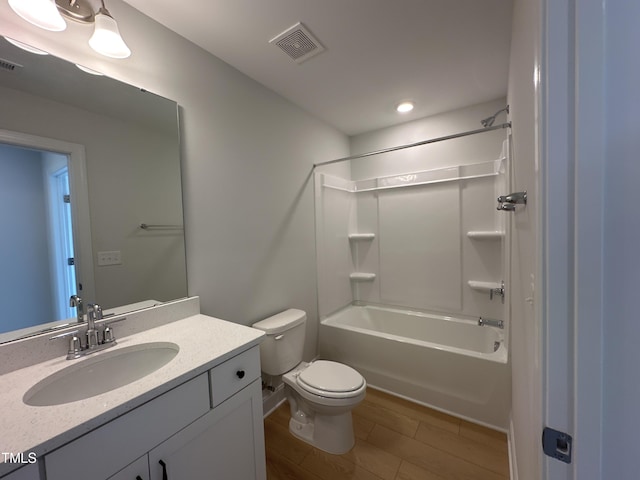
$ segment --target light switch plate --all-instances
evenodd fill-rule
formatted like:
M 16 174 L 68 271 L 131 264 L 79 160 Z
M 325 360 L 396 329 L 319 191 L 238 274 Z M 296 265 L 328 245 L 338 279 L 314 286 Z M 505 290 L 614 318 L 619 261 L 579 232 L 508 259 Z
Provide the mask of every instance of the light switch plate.
M 121 251 L 103 251 L 97 253 L 98 266 L 118 265 L 122 264 L 121 255 Z

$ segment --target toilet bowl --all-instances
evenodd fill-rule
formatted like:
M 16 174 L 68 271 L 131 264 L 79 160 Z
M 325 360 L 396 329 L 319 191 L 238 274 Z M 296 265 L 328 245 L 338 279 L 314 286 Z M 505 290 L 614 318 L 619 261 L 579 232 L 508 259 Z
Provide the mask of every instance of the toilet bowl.
M 306 313 L 300 310 L 290 309 L 256 323 L 252 327 L 265 331 L 266 337 L 260 346 L 262 369 L 264 373 L 273 376 L 281 375 L 285 388 L 285 394 L 290 406 L 291 416 L 288 429 L 295 436 L 321 450 L 334 454 L 342 454 L 348 452 L 354 445 L 354 439 L 351 410 L 364 399 L 366 392 L 366 380 L 354 369 L 341 363 L 324 360 L 318 360 L 310 363 L 302 362 Z
M 341 454 L 348 452 L 353 446 L 355 441 L 353 430 L 351 411 L 366 397 L 366 381 L 357 371 L 343 364 L 322 360 L 309 363 L 302 363 L 293 370 L 282 376 L 285 386 L 285 394 L 290 405 L 291 415 L 289 427 L 291 433 L 302 440 L 328 453 Z

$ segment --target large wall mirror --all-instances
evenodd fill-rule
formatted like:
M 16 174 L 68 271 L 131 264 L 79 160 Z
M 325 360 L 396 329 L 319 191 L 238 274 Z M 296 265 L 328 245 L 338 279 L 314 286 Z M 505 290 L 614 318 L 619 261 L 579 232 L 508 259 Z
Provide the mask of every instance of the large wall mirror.
M 120 313 L 187 296 L 186 266 L 181 184 L 178 110 L 175 102 L 109 78 L 89 72 L 59 58 L 27 52 L 0 37 L 0 214 L 2 229 L 0 239 L 0 343 L 75 320 L 76 311 L 69 306 L 69 295 L 79 295 L 86 303 L 99 303 L 105 310 Z

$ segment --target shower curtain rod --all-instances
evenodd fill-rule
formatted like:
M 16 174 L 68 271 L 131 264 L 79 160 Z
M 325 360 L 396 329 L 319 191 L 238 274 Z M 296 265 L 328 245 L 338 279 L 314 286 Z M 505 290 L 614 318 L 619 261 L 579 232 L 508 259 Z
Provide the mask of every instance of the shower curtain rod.
M 388 148 L 366 153 L 354 155 L 318 163 L 314 163 L 314 168 L 339 162 L 363 158 L 379 154 L 386 153 L 408 148 L 429 144 L 476 134 L 499 129 L 510 128 L 512 123 L 508 122 L 500 125 L 454 134 L 422 141 L 410 144 L 402 145 Z

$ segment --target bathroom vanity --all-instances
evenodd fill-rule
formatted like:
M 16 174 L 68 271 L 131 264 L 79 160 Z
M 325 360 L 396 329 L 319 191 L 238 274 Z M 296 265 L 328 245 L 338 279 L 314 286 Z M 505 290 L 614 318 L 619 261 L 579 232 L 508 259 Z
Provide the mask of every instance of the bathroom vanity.
M 65 354 L 6 373 L 0 377 L 3 387 L 0 398 L 4 410 L 0 422 L 2 451 L 21 454 L 22 465 L 0 457 L 0 477 L 4 480 L 64 480 L 81 479 L 146 480 L 215 478 L 220 479 L 266 479 L 262 409 L 259 344 L 262 338 L 260 331 L 200 314 L 195 314 L 126 336 L 118 336 L 116 347 L 76 360 L 65 360 Z M 51 405 L 28 405 L 34 385 L 45 388 L 61 376 L 60 372 L 74 362 L 81 368 L 81 362 L 108 362 L 122 352 L 144 349 L 156 345 L 176 345 L 179 351 L 167 364 L 139 379 L 100 394 L 65 403 L 51 396 Z M 126 331 L 133 319 L 114 325 L 115 332 Z M 153 323 L 152 312 L 146 311 L 147 321 Z

